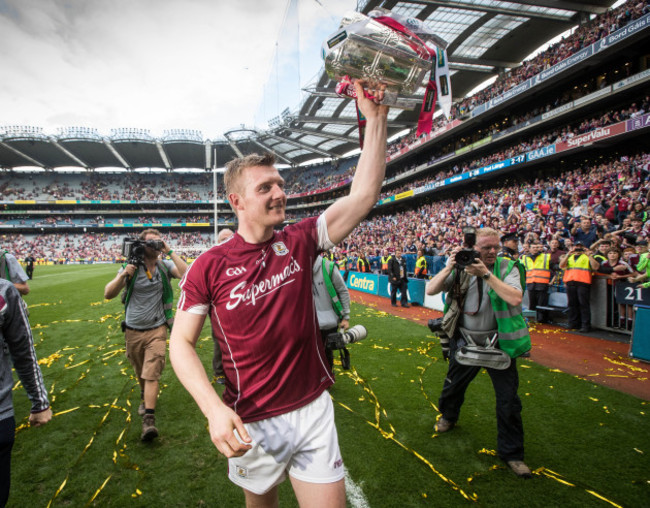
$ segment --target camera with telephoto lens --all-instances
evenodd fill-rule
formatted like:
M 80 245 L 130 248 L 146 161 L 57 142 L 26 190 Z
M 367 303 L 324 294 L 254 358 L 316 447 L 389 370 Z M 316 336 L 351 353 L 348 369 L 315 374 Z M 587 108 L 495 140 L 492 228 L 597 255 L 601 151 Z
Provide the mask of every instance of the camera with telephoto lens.
M 476 242 L 476 229 L 473 227 L 464 227 L 462 231 L 464 236 L 464 243 L 465 247 L 456 254 L 455 258 L 456 266 L 462 269 L 473 264 L 481 255 L 473 248 Z
M 326 338 L 326 347 L 329 349 L 343 349 L 349 344 L 364 340 L 367 336 L 367 329 L 362 325 L 356 325 L 343 332 L 337 332 L 329 333 Z
M 442 327 L 443 318 L 437 318 L 428 320 L 428 327 L 433 333 L 438 335 L 444 359 L 447 360 L 449 359 L 450 344 L 450 339 Z
M 157 251 L 163 250 L 164 244 L 162 240 L 151 240 L 143 241 L 136 238 L 123 238 L 122 254 L 128 263 L 137 266 L 144 264 L 145 247 L 149 247 Z
M 346 346 L 349 344 L 364 340 L 367 336 L 367 329 L 362 325 L 356 325 L 343 332 L 335 332 L 329 333 L 326 337 L 326 342 L 325 346 L 327 350 L 340 350 L 340 358 L 343 370 L 349 370 L 351 365 L 350 362 L 350 356 Z

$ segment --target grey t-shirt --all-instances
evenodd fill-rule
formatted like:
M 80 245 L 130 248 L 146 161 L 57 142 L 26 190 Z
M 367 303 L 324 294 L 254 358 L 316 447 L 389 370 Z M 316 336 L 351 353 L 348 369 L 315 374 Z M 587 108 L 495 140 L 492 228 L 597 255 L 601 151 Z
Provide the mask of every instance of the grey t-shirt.
M 152 279 L 150 281 L 143 267 L 138 267 L 136 279 L 131 298 L 126 310 L 126 324 L 130 327 L 138 329 L 145 329 L 163 325 L 166 321 L 162 304 L 163 284 L 157 265 L 152 275 Z M 169 277 L 172 278 L 171 270 L 175 267 L 173 262 L 168 260 L 162 261 L 168 269 Z M 123 272 L 123 267 L 119 272 Z
M 483 281 L 483 294 L 479 308 L 478 277 L 471 277 L 469 288 L 464 304 L 463 312 L 459 320 L 459 326 L 474 331 L 483 331 L 496 330 L 497 326 L 495 314 L 492 309 L 488 291 L 490 287 L 487 281 Z M 522 292 L 520 276 L 518 268 L 514 267 L 506 277 L 504 282 Z M 450 291 L 454 280 L 453 273 L 445 280 L 444 287 L 445 292 Z
M 0 260 L 0 278 L 6 279 L 7 277 L 5 266 L 9 269 L 9 280 L 14 283 L 23 283 L 29 280 L 29 278 L 16 258 L 12 254 L 6 253 Z

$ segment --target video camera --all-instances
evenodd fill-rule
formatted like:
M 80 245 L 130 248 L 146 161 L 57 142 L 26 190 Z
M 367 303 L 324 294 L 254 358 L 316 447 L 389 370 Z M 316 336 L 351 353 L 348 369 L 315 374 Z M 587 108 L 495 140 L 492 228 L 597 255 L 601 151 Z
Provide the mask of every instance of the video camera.
M 162 240 L 151 240 L 143 241 L 136 238 L 123 238 L 122 254 L 128 263 L 137 266 L 144 264 L 145 247 L 149 247 L 155 250 L 160 251 L 164 248 L 164 244 Z
M 343 332 L 335 332 L 329 333 L 326 337 L 325 347 L 329 350 L 340 350 L 340 356 L 343 370 L 350 370 L 350 359 L 348 350 L 346 348 L 347 345 L 353 343 L 363 340 L 367 337 L 367 329 L 362 325 L 356 325 Z
M 464 242 L 465 247 L 457 253 L 455 257 L 456 265 L 458 268 L 463 269 L 473 263 L 480 258 L 480 253 L 473 249 L 476 242 L 476 228 L 467 226 L 463 228 Z

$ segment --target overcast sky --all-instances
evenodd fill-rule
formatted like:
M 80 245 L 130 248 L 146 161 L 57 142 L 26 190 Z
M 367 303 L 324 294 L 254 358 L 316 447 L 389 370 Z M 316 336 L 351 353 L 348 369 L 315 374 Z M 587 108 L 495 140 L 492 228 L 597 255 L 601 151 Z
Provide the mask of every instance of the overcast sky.
M 110 128 L 133 127 L 149 129 L 154 136 L 162 135 L 164 129 L 199 129 L 205 138 L 216 139 L 225 131 L 240 124 L 265 128 L 268 120 L 286 107 L 295 108 L 299 99 L 299 78 L 303 86 L 321 69 L 320 45 L 327 36 L 336 30 L 343 14 L 356 7 L 356 0 L 295 0 L 289 9 L 287 0 L 0 0 L 0 126 L 25 125 L 41 127 L 49 134 L 55 134 L 57 127 L 74 126 L 95 127 L 103 134 L 110 134 Z M 300 59 L 296 51 L 300 39 Z

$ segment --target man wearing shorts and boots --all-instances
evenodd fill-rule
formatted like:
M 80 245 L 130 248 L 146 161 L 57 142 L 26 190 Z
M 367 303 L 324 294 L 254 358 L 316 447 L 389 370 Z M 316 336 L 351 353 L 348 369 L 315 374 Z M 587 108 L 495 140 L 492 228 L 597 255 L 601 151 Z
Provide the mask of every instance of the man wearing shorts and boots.
M 126 264 L 118 272 L 117 276 L 105 286 L 105 299 L 114 299 L 124 288 L 125 319 L 122 325 L 125 334 L 126 354 L 135 371 L 141 390 L 142 401 L 137 411 L 143 418 L 142 441 L 150 441 L 159 435 L 155 423 L 155 410 L 159 388 L 159 381 L 165 365 L 167 332 L 172 323 L 172 311 L 173 291 L 170 278 L 181 278 L 187 269 L 187 264 L 162 240 L 160 232 L 154 229 L 145 229 L 137 239 L 144 244 L 144 254 L 138 264 Z M 172 260 L 161 260 L 162 255 L 168 255 Z
M 276 231 L 285 219 L 286 196 L 283 190 L 284 181 L 275 167 L 273 155 L 252 155 L 231 161 L 225 174 L 226 193 L 238 220 L 238 229 L 232 239 L 205 252 L 193 263 L 180 284 L 182 290 L 170 343 L 170 358 L 177 376 L 193 397 L 208 421 L 211 438 L 218 450 L 227 457 L 229 479 L 243 488 L 247 506 L 278 506 L 277 487 L 288 475 L 300 507 L 345 507 L 344 470 L 335 426 L 333 405 L 327 389 L 334 381 L 328 367 L 312 297 L 312 267 L 318 253 L 342 241 L 365 217 L 377 201 L 385 172 L 387 107 L 379 104 L 384 92 L 377 91 L 377 100 L 364 97 L 362 82 L 355 82 L 359 108 L 367 120 L 364 147 L 349 194 L 333 203 L 320 217 L 309 218 Z M 211 384 L 195 349 L 207 314 L 222 348 L 226 383 L 222 401 Z

